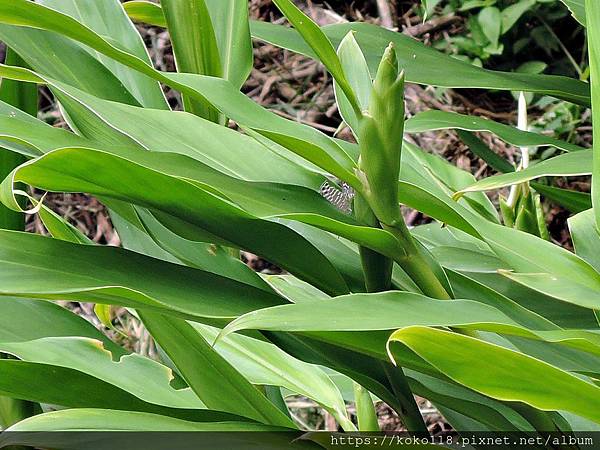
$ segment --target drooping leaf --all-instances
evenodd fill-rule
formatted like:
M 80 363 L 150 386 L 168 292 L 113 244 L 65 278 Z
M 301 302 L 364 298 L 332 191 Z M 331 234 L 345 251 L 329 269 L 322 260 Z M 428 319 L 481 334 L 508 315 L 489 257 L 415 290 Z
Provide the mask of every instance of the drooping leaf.
M 592 161 L 593 155 L 591 150 L 560 155 L 530 166 L 526 169 L 510 173 L 485 178 L 458 192 L 457 196 L 467 192 L 471 192 L 495 189 L 527 181 L 545 176 L 570 176 L 589 175 L 592 171 Z
M 274 427 L 248 422 L 192 422 L 161 415 L 138 412 L 129 412 L 101 409 L 82 408 L 50 412 L 21 422 L 8 430 L 12 432 L 53 431 L 75 431 L 79 430 L 96 431 L 145 431 L 149 430 L 170 432 L 217 431 L 282 431 L 282 428 Z M 0 438 L 0 445 L 11 441 L 11 432 Z
M 405 131 L 408 133 L 418 133 L 427 131 L 447 129 L 457 129 L 471 131 L 487 131 L 495 134 L 503 140 L 518 147 L 545 146 L 551 146 L 566 151 L 574 151 L 585 150 L 582 147 L 547 136 L 525 131 L 481 117 L 469 116 L 451 112 L 435 110 L 430 110 L 418 114 L 407 120 Z
M 498 172 L 505 173 L 513 172 L 515 170 L 514 166 L 491 150 L 485 143 L 475 136 L 472 132 L 459 129 L 457 131 L 458 137 L 466 144 L 473 153 L 483 159 L 487 164 Z
M 468 300 L 458 300 L 448 301 L 431 299 L 417 294 L 401 292 L 389 292 L 373 294 L 353 294 L 349 296 L 343 296 L 324 302 L 308 302 L 270 308 L 245 315 L 231 322 L 223 331 L 224 335 L 244 329 L 254 329 L 288 331 L 352 331 L 387 330 L 417 324 L 414 322 L 435 326 L 451 323 L 455 326 L 464 326 L 468 328 L 469 324 L 488 322 L 514 323 L 511 319 L 492 307 Z M 432 311 L 437 308 L 444 308 L 444 317 L 435 318 L 424 311 Z M 364 316 L 364 309 L 376 308 L 383 313 Z M 332 318 L 333 311 L 344 311 L 343 315 Z M 319 314 L 307 315 L 310 310 Z
M 210 408 L 224 411 L 250 418 L 258 422 L 285 427 L 293 427 L 293 422 L 263 395 L 210 345 L 190 324 L 183 320 L 143 311 L 140 316 L 144 324 L 157 342 L 177 367 L 185 380 L 202 401 Z
M 348 32 L 353 30 L 358 32 L 356 38 L 364 52 L 372 74 L 374 74 L 385 48 L 390 42 L 394 42 L 399 50 L 400 65 L 406 70 L 406 81 L 445 87 L 470 88 L 474 87 L 544 93 L 578 103 L 590 105 L 589 90 L 585 84 L 567 77 L 559 77 L 548 75 L 527 74 L 486 70 L 444 55 L 428 48 L 416 40 L 402 34 L 394 32 L 367 23 L 353 23 L 329 25 L 321 28 L 336 47 Z M 282 26 L 260 21 L 251 21 L 250 25 L 252 36 L 257 39 L 315 58 L 319 58 L 296 31 Z M 125 7 L 134 19 L 164 27 L 164 17 L 158 7 L 147 2 L 133 1 L 125 3 Z M 580 3 L 584 0 L 564 0 L 565 3 Z M 449 71 L 438 71 L 441 62 Z
M 535 182 L 530 183 L 530 185 L 545 198 L 564 207 L 573 213 L 577 213 L 582 212 L 592 207 L 591 196 L 589 193 L 580 192 L 572 190 L 559 188 Z
M 132 202 L 140 206 L 153 208 L 168 216 L 162 216 L 164 220 L 169 220 L 177 233 L 189 239 L 229 242 L 262 255 L 302 277 L 307 276 L 321 286 L 323 269 L 329 265 L 324 256 L 304 240 L 287 228 L 274 222 L 258 218 L 241 209 L 212 188 L 202 184 L 147 168 L 122 158 L 106 153 L 82 149 L 64 149 L 49 153 L 38 159 L 21 167 L 15 180 L 33 183 L 43 189 L 66 191 L 73 190 Z M 333 277 L 325 282 L 336 290 L 347 291 L 339 275 L 331 267 Z M 16 206 L 10 192 L 12 180 L 6 179 L 2 200 Z M 167 183 L 171 188 L 152 192 L 144 188 L 149 183 L 156 186 Z M 107 181 L 121 175 L 123 180 L 129 179 L 129 183 L 112 184 Z M 319 271 L 310 261 L 310 253 L 323 262 L 319 264 Z M 138 155 L 150 160 L 161 155 L 145 152 Z M 63 157 L 69 159 L 69 171 L 63 170 L 64 164 L 58 161 Z M 281 239 L 286 242 L 289 248 L 283 249 L 276 243 Z M 98 167 L 112 168 L 105 171 L 97 171 Z M 257 234 L 257 226 L 261 227 L 263 232 Z M 291 249 L 295 241 L 298 246 L 296 250 Z M 177 204 L 173 204 L 172 198 L 178 198 Z M 281 237 L 274 240 L 277 235 Z
M 118 0 L 105 0 L 90 2 L 86 0 L 43 0 L 38 3 L 71 16 L 101 36 L 108 36 L 129 52 L 151 65 L 151 61 L 141 36 L 128 18 Z M 142 105 L 149 108 L 170 109 L 158 83 L 131 69 L 116 62 L 111 58 L 98 53 L 88 48 L 82 47 L 113 73 Z M 55 37 L 51 35 L 46 38 L 51 40 Z
M 470 337 L 446 331 L 423 327 L 411 327 L 396 331 L 390 338 L 390 343 L 397 342 L 402 343 L 455 381 L 497 399 L 523 402 L 543 410 L 565 410 L 597 422 L 600 422 L 600 388 L 579 378 L 535 358 Z M 493 358 L 494 364 L 488 363 Z
M 312 19 L 305 14 L 290 0 L 274 0 L 275 5 L 280 9 L 304 40 L 318 56 L 320 60 L 332 75 L 336 82 L 344 93 L 346 98 L 354 110 L 356 114 L 360 116 L 360 107 L 356 95 L 351 86 L 347 78 L 339 58 L 334 48 L 329 39 Z
M 274 295 L 270 295 L 263 290 L 203 271 L 160 261 L 114 247 L 79 245 L 24 233 L 0 231 L 2 237 L 0 245 L 0 259 L 3 263 L 0 292 L 4 297 L 17 296 L 26 298 L 67 299 L 136 307 L 158 308 L 162 312 L 190 316 L 235 317 L 243 311 L 250 311 L 254 302 L 265 306 L 279 303 L 280 299 Z M 60 255 L 62 263 L 57 268 L 55 255 Z M 202 292 L 203 302 L 198 302 L 198 292 Z
M 426 47 L 421 43 L 411 37 L 367 23 L 348 23 L 323 26 L 323 32 L 327 35 L 334 45 L 338 44 L 350 30 L 356 31 L 355 37 L 363 51 L 372 74 L 375 73 L 384 50 L 391 41 L 395 44 L 398 52 L 399 64 L 405 70 L 407 82 L 412 82 L 443 87 L 496 89 L 543 93 L 577 103 L 590 105 L 589 88 L 586 84 L 567 77 L 562 77 L 486 70 L 448 56 L 441 55 L 438 51 Z M 257 21 L 251 23 L 251 31 L 254 38 L 312 57 L 316 57 L 315 53 L 303 41 L 296 31 L 277 25 Z M 440 66 L 445 67 L 443 71 L 439 70 Z
M 81 372 L 118 388 L 145 402 L 172 408 L 197 409 L 206 407 L 188 387 L 177 389 L 170 384 L 174 377 L 172 371 L 160 363 L 134 353 L 122 355 L 121 353 L 113 354 L 104 347 L 102 342 L 94 339 L 73 336 L 47 337 L 21 342 L 0 341 L 0 349 L 17 357 L 21 360 Z M 144 379 L 144 383 L 139 383 L 139 379 Z
M 215 350 L 235 367 L 250 381 L 254 384 L 275 386 L 282 387 L 290 391 L 310 398 L 331 413 L 347 432 L 356 429 L 349 420 L 343 400 L 337 388 L 322 368 L 297 360 L 272 344 L 238 334 L 232 334 L 220 340 L 215 346 Z M 210 343 L 215 341 L 220 330 L 206 325 L 194 323 L 191 325 Z
M 201 408 L 176 408 L 161 406 L 143 401 L 119 387 L 97 378 L 76 370 L 53 365 L 14 360 L 0 360 L 0 393 L 20 399 L 65 406 L 71 408 L 103 408 L 116 412 L 141 412 L 158 414 L 193 421 L 219 422 L 225 420 L 240 420 L 239 416 L 216 411 L 211 411 Z

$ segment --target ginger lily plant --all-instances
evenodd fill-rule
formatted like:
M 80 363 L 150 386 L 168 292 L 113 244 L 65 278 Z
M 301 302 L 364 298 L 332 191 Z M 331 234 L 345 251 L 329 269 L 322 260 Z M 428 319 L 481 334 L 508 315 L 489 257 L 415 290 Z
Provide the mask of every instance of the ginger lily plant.
M 289 392 L 310 398 L 332 415 L 343 430 L 376 429 L 372 395 L 394 408 L 409 431 L 421 435 L 428 432 L 412 394 L 430 399 L 457 431 L 573 433 L 600 427 L 600 340 L 599 336 L 600 274 L 597 184 L 593 183 L 592 207 L 573 215 L 569 222 L 575 253 L 544 239 L 540 227 L 519 226 L 518 214 L 540 221 L 540 202 L 522 199 L 515 224 L 502 225 L 498 212 L 484 191 L 560 176 L 599 175 L 597 151 L 487 120 L 440 111 L 427 111 L 405 120 L 403 93 L 405 82 L 460 88 L 470 87 L 538 93 L 598 109 L 598 70 L 600 9 L 593 0 L 586 1 L 592 90 L 586 82 L 555 76 L 487 71 L 451 58 L 398 33 L 358 22 L 319 28 L 289 0 L 273 0 L 294 28 L 248 20 L 246 0 L 164 0 L 160 2 L 101 0 L 0 0 L 0 39 L 19 57 L 0 65 L 3 89 L 22 90 L 44 84 L 54 94 L 70 130 L 54 128 L 31 116 L 22 96 L 0 102 L 0 139 L 4 178 L 0 199 L 11 212 L 39 214 L 51 238 L 11 230 L 7 221 L 0 232 L 0 353 L 0 402 L 22 412 L 11 419 L 0 409 L 8 430 L 265 430 L 298 428 L 282 398 Z M 358 144 L 347 142 L 269 112 L 239 91 L 253 64 L 251 37 L 318 59 L 333 77 L 339 111 Z M 456 127 L 469 140 L 473 131 L 490 131 L 513 146 L 554 146 L 559 155 L 517 170 L 474 142 L 472 149 L 506 172 L 481 180 L 402 139 L 404 134 Z M 28 193 L 27 186 L 51 192 L 83 192 L 97 197 L 107 206 L 124 248 L 97 246 Z M 110 320 L 106 304 L 126 307 L 141 320 L 161 349 L 161 362 L 128 352 L 54 300 L 93 302 L 106 322 Z M 156 71 L 132 20 L 169 28 L 179 72 Z M 259 276 L 239 261 L 237 250 L 250 250 L 287 271 L 281 276 Z M 354 190 L 352 211 L 339 209 L 320 194 L 325 182 Z M 422 211 L 436 222 L 408 229 L 399 205 Z M 171 111 L 160 84 L 181 92 L 185 111 Z M 573 206 L 573 196 L 542 183 L 544 197 Z M 358 421 L 351 421 L 345 402 L 357 402 Z M 7 434 L 1 445 L 20 444 L 19 434 Z M 223 126 L 232 121 L 240 131 Z M 342 389 L 352 379 L 353 391 Z

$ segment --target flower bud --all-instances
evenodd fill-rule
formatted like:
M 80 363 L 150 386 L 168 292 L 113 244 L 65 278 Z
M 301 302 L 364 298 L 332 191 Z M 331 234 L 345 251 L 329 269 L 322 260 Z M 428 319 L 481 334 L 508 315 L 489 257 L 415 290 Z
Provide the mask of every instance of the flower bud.
M 393 225 L 400 217 L 400 213 L 398 197 L 398 180 L 400 171 L 401 155 L 404 125 L 404 72 L 399 72 L 396 54 L 393 44 L 389 44 L 383 56 L 374 81 L 369 104 L 369 111 L 361 120 L 359 134 L 359 142 L 361 157 L 359 165 L 365 189 L 365 198 L 380 221 L 387 225 Z

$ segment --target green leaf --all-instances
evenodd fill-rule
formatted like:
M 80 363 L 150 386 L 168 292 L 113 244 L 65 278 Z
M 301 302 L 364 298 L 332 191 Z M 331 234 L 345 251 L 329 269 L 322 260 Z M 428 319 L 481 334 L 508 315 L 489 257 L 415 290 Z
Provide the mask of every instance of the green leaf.
M 579 213 L 591 208 L 592 208 L 591 194 L 587 193 L 564 189 L 539 183 L 533 182 L 529 184 L 545 198 L 564 207 L 573 213 Z
M 141 36 L 126 15 L 118 0 L 106 0 L 94 2 L 83 0 L 43 0 L 39 3 L 74 18 L 100 35 L 109 36 L 116 43 L 151 66 L 151 61 Z M 113 73 L 142 105 L 150 108 L 169 109 L 167 102 L 158 83 L 137 72 L 117 63 L 112 59 L 83 46 L 83 50 L 88 52 Z M 55 36 L 49 35 L 46 39 L 53 40 Z M 69 60 L 62 59 L 62 65 Z M 78 72 L 85 68 L 77 68 Z M 35 64 L 30 64 L 35 68 Z
M 478 15 L 478 21 L 484 34 L 487 38 L 493 48 L 497 48 L 502 26 L 502 17 L 499 9 L 492 6 L 482 8 Z
M 211 346 L 192 326 L 183 320 L 143 311 L 139 316 L 153 337 L 177 367 L 185 380 L 202 401 L 210 408 L 216 409 L 251 418 L 262 423 L 287 427 L 294 427 L 292 421 L 262 394 Z
M 42 205 L 38 213 L 42 222 L 52 237 L 70 242 L 84 244 L 93 244 L 95 243 L 74 226 L 69 223 L 53 211 L 44 205 Z
M 377 414 L 373 402 L 371 395 L 368 391 L 359 384 L 355 382 L 354 387 L 356 410 L 359 431 L 364 432 L 375 432 L 380 430 L 377 418 Z
M 533 8 L 536 3 L 536 0 L 521 0 L 516 3 L 512 4 L 501 11 L 501 34 L 504 34 L 512 28 L 515 24 L 525 13 Z
M 185 421 L 154 414 L 117 412 L 101 409 L 80 409 L 50 412 L 36 417 L 26 422 L 22 422 L 12 428 L 10 433 L 4 433 L 0 439 L 0 446 L 20 444 L 41 448 L 58 448 L 68 450 L 93 450 L 114 448 L 115 436 L 105 432 L 121 432 L 121 441 L 129 448 L 143 448 L 149 450 L 159 450 L 175 446 L 184 447 L 191 445 L 202 448 L 217 448 L 222 446 L 233 448 L 251 445 L 270 450 L 277 450 L 291 446 L 301 449 L 313 449 L 317 446 L 309 441 L 297 440 L 299 433 L 285 433 L 286 429 L 259 424 L 236 421 L 227 421 L 214 423 Z M 81 432 L 91 432 L 97 435 L 95 439 L 81 439 Z M 202 441 L 199 445 L 194 438 L 202 433 Z M 36 433 L 36 431 L 58 431 L 55 433 Z M 149 430 L 157 431 L 157 433 L 143 433 Z M 175 438 L 173 432 L 182 434 Z
M 457 133 L 458 137 L 468 146 L 472 153 L 484 160 L 490 167 L 499 172 L 504 173 L 513 172 L 515 169 L 513 165 L 495 153 L 483 142 L 472 133 L 458 128 Z
M 348 292 L 344 282 L 323 255 L 294 232 L 280 224 L 259 218 L 243 210 L 212 188 L 189 179 L 170 175 L 135 163 L 130 160 L 105 153 L 86 149 L 61 149 L 47 154 L 23 166 L 15 173 L 15 181 L 23 181 L 47 190 L 84 192 L 130 202 L 160 211 L 163 223 L 183 237 L 190 239 L 226 242 L 254 252 L 324 289 L 340 293 Z M 160 161 L 162 155 L 149 152 L 134 152 L 147 161 Z M 11 179 L 5 180 L 3 200 L 15 206 L 10 193 Z M 165 189 L 150 192 L 143 187 L 147 185 L 162 185 Z M 111 182 L 116 176 L 130 182 L 117 184 Z M 328 266 L 331 278 L 324 279 L 323 271 Z M 64 158 L 69 160 L 69 169 L 60 161 Z M 277 244 L 283 241 L 288 244 L 285 249 Z M 333 207 L 319 197 L 328 209 Z M 97 167 L 105 167 L 106 171 L 98 171 Z M 257 233 L 257 226 L 261 229 L 262 233 Z M 170 226 L 163 221 L 168 219 Z M 175 205 L 173 198 L 178 200 Z
M 103 408 L 118 411 L 154 413 L 177 418 L 201 422 L 217 422 L 225 420 L 245 420 L 238 416 L 217 411 L 201 409 L 166 407 L 144 401 L 115 385 L 79 371 L 61 366 L 14 360 L 0 360 L 0 393 L 18 398 L 49 404 L 60 405 L 71 408 Z
M 591 265 L 600 273 L 600 235 L 594 223 L 593 211 L 590 209 L 569 218 L 568 222 L 575 249 L 576 254 L 585 260 Z
M 321 317 L 325 314 L 331 314 L 328 302 L 315 302 L 311 305 L 313 313 L 312 322 L 306 318 L 306 304 L 298 304 L 283 308 L 271 308 L 244 316 L 233 322 L 223 330 L 221 336 L 236 330 L 251 329 L 290 331 L 304 341 L 307 339 L 342 347 L 350 354 L 360 354 L 379 359 L 385 360 L 385 340 L 389 337 L 390 331 L 399 326 L 404 327 L 417 326 L 447 327 L 494 332 L 511 337 L 521 337 L 541 342 L 551 343 L 565 352 L 575 349 L 593 355 L 600 355 L 600 341 L 595 333 L 577 330 L 567 331 L 555 328 L 548 330 L 547 325 L 541 324 L 546 328 L 540 331 L 528 329 L 518 324 L 492 307 L 468 300 L 454 300 L 445 302 L 450 311 L 448 320 L 436 316 L 435 311 L 442 307 L 440 301 L 417 299 L 413 302 L 405 293 L 396 292 L 383 294 L 357 294 L 332 300 L 335 306 L 348 307 L 348 317 L 341 322 L 325 319 L 315 321 L 315 317 Z M 372 320 L 363 321 L 364 313 L 359 313 L 358 299 L 373 306 L 377 300 L 384 299 L 388 296 L 385 302 L 386 310 L 373 316 Z M 408 354 L 403 354 L 401 366 L 437 376 L 436 371 L 421 360 L 416 359 Z M 266 333 L 279 346 L 280 339 L 287 340 L 279 333 Z M 397 319 L 387 319 L 391 311 L 397 311 Z M 470 313 L 475 313 L 474 319 L 467 318 Z M 259 317 L 252 317 L 255 313 Z
M 419 395 L 429 399 L 444 415 L 447 420 L 457 429 L 463 429 L 487 431 L 495 430 L 503 432 L 512 431 L 534 431 L 534 427 L 522 416 L 508 405 L 464 387 L 448 379 L 441 379 L 426 375 L 410 370 L 406 370 L 412 390 Z M 465 426 L 459 421 L 461 416 L 472 420 Z M 480 425 L 474 426 L 473 421 Z
M 395 44 L 400 65 L 405 71 L 406 81 L 429 85 L 445 87 L 496 89 L 542 93 L 576 103 L 590 105 L 589 86 L 585 83 L 566 77 L 486 70 L 441 53 L 424 45 L 411 37 L 367 23 L 332 24 L 324 27 L 323 31 L 336 46 L 350 30 L 356 31 L 355 37 L 365 55 L 371 74 L 375 73 L 384 50 L 391 41 Z M 251 22 L 251 34 L 257 39 L 315 58 L 316 54 L 303 41 L 297 32 L 278 25 L 262 22 Z
M 567 280 L 560 278 L 548 273 L 516 273 L 505 271 L 501 274 L 536 291 L 552 296 L 560 300 L 592 309 L 600 309 L 600 295 L 597 290 L 571 280 Z
M 312 399 L 334 416 L 346 431 L 354 431 L 355 427 L 348 418 L 344 402 L 339 391 L 322 368 L 297 360 L 272 344 L 239 334 L 232 334 L 219 340 L 214 347 L 217 352 L 232 365 L 253 384 L 282 387 L 294 393 L 302 395 Z M 220 330 L 209 326 L 196 323 L 191 323 L 195 330 L 199 333 L 209 342 L 214 342 Z
M 123 3 L 124 10 L 132 20 L 149 24 L 161 27 L 166 27 L 167 25 L 162 8 L 157 4 L 149 1 L 137 0 L 131 0 Z
M 326 25 L 321 31 L 337 46 L 350 30 L 357 31 L 356 39 L 364 51 L 372 75 L 375 73 L 384 49 L 390 42 L 394 42 L 399 53 L 400 66 L 406 71 L 406 81 L 444 87 L 469 88 L 473 87 L 543 93 L 577 103 L 590 105 L 589 87 L 585 83 L 566 77 L 486 70 L 431 49 L 409 37 L 368 23 Z M 316 54 L 304 41 L 296 31 L 282 26 L 260 21 L 251 21 L 250 25 L 252 37 L 317 59 Z M 133 18 L 159 26 L 164 26 L 164 19 L 161 15 L 158 7 L 142 1 L 125 2 L 125 7 Z M 566 3 L 580 3 L 584 0 L 562 0 Z M 438 71 L 441 63 L 448 71 Z
M 117 48 L 77 22 L 68 17 L 24 0 L 15 0 L 19 2 L 18 8 L 11 8 L 10 11 L 0 9 L 0 19 L 27 26 L 37 26 L 61 33 L 112 57 L 121 62 L 155 79 L 166 83 L 186 94 L 200 100 L 207 99 L 221 109 L 223 113 L 232 118 L 242 125 L 250 127 L 321 167 L 359 190 L 362 186 L 352 171 L 355 165 L 341 148 L 331 139 L 307 126 L 299 126 L 273 114 L 269 114 L 224 80 L 190 74 L 166 74 L 154 70 L 138 58 Z M 20 76 L 32 79 L 32 74 L 21 71 Z M 35 16 L 36 20 L 31 20 L 31 14 Z
M 503 140 L 518 147 L 551 146 L 569 152 L 586 150 L 582 147 L 547 136 L 531 132 L 523 131 L 513 127 L 480 117 L 464 115 L 450 112 L 435 110 L 430 110 L 418 114 L 407 120 L 405 127 L 406 133 L 419 133 L 428 131 L 448 129 L 455 129 L 480 132 L 484 131 L 493 133 Z
M 568 8 L 571 12 L 573 16 L 578 22 L 584 26 L 586 26 L 586 15 L 585 4 L 586 0 L 561 0 Z
M 37 86 L 27 83 L 6 79 L 0 80 L 0 99 L 10 105 L 22 110 L 33 117 L 37 117 L 38 103 L 38 95 Z M 23 230 L 25 225 L 24 215 L 0 205 L 0 228 L 18 230 Z M 25 159 L 20 155 L 11 151 L 7 148 L 0 148 L 0 177 L 4 178 L 16 167 L 24 162 Z M 5 63 L 12 65 L 21 66 L 25 63 L 9 46 L 6 50 Z
M 454 197 L 458 197 L 465 193 L 488 190 L 497 189 L 519 183 L 546 176 L 571 176 L 590 175 L 592 168 L 592 161 L 593 155 L 591 151 L 580 152 L 563 154 L 538 163 L 530 166 L 526 169 L 519 171 L 494 176 L 483 179 L 457 192 Z
M 4 268 L 1 274 L 0 295 L 7 297 L 14 296 L 29 298 L 64 299 L 137 307 L 156 308 L 167 314 L 176 314 L 191 317 L 236 317 L 261 305 L 270 306 L 282 302 L 279 298 L 260 289 L 203 271 L 160 261 L 117 248 L 74 244 L 25 233 L 1 231 L 0 257 Z M 56 255 L 60 255 L 61 266 L 55 265 Z M 202 302 L 197 296 L 202 291 Z
M 592 190 L 592 202 L 595 214 L 596 228 L 600 230 L 600 204 L 597 203 L 600 196 L 600 185 L 598 181 L 600 178 L 600 140 L 598 137 L 600 134 L 600 114 L 598 110 L 600 103 L 600 31 L 595 24 L 600 16 L 600 4 L 592 0 L 585 0 L 587 23 L 587 35 L 590 69 L 590 78 L 592 97 L 592 105 L 593 109 L 592 120 L 594 138 L 593 149 L 593 161 L 591 166 L 593 175 Z
M 565 410 L 600 423 L 600 388 L 575 376 L 539 360 L 526 355 L 469 337 L 446 331 L 422 327 L 409 327 L 395 332 L 390 338 L 390 343 L 400 342 L 449 377 L 457 382 L 493 398 L 509 401 L 520 401 L 542 410 L 551 411 Z
M 183 263 L 188 266 L 214 273 L 270 292 L 271 290 L 258 274 L 251 269 L 238 258 L 233 257 L 223 247 L 208 243 L 191 241 L 177 235 L 164 226 L 150 211 L 136 207 L 131 207 L 141 222 L 141 230 L 145 231 L 156 244 Z M 111 219 L 115 222 L 114 213 L 115 203 L 111 203 Z
M 170 152 L 189 156 L 221 172 L 241 179 L 255 181 L 270 181 L 310 187 L 317 190 L 325 178 L 315 172 L 299 166 L 288 159 L 290 152 L 283 150 L 286 154 L 278 153 L 252 138 L 225 127 L 214 124 L 187 113 L 155 110 L 102 100 L 63 83 L 48 79 L 55 90 L 60 91 L 87 110 L 92 111 L 98 126 L 105 130 L 107 138 L 103 139 L 97 129 L 92 130 L 95 142 L 79 139 L 72 134 L 74 146 L 110 149 L 109 145 L 113 136 L 127 136 L 131 143 L 128 147 L 139 147 L 153 151 Z M 48 137 L 45 141 L 60 139 L 60 147 L 67 147 L 69 142 L 58 133 L 56 137 L 48 131 L 43 135 Z M 24 125 L 15 135 L 25 140 L 31 140 L 30 135 L 35 134 Z M 7 131 L 14 129 L 8 125 L 12 123 L 7 120 Z M 186 129 L 186 133 L 180 133 L 182 127 Z
M 101 342 L 103 346 L 117 357 L 127 354 L 122 348 L 115 344 L 90 323 L 72 312 L 53 303 L 45 301 L 10 297 L 4 297 L 0 303 L 0 342 L 7 342 L 16 343 L 48 337 L 81 336 Z M 26 325 L 36 323 L 36 327 Z
M 251 71 L 254 60 L 253 51 L 249 27 L 248 6 L 246 0 L 205 0 L 207 4 L 213 23 L 222 66 L 222 75 L 236 87 L 241 88 Z
M 213 25 L 205 0 L 164 0 L 161 5 L 166 18 L 177 64 L 178 71 L 220 77 L 222 74 L 220 57 Z
M 12 432 L 59 431 L 148 431 L 146 430 L 169 432 L 230 431 L 283 431 L 279 428 L 247 422 L 191 422 L 165 416 L 140 412 L 120 411 L 101 409 L 82 408 L 50 412 L 20 422 L 8 430 Z M 11 442 L 10 433 L 0 439 L 0 444 Z M 23 433 L 20 439 L 17 434 L 16 440 L 26 438 Z M 40 437 L 43 443 L 45 437 Z
M 372 82 L 368 66 L 363 54 L 354 37 L 354 32 L 349 32 L 339 45 L 337 52 L 340 61 L 344 72 L 351 87 L 356 94 L 356 98 L 361 110 L 367 110 L 370 101 L 372 86 Z M 358 136 L 359 124 L 360 117 L 357 116 L 352 106 L 337 82 L 334 85 L 336 101 L 343 119 L 353 132 L 355 136 Z
M 360 117 L 361 113 L 361 109 L 355 94 L 347 78 L 339 58 L 335 50 L 327 36 L 321 31 L 320 27 L 289 0 L 272 0 L 299 33 L 305 41 L 318 56 L 320 60 L 331 74 L 345 95 L 356 115 Z
M 452 194 L 456 191 L 473 184 L 476 180 L 472 174 L 458 168 L 440 156 L 431 154 L 405 142 L 403 146 L 401 171 L 400 176 L 401 183 L 406 182 L 413 184 L 435 196 L 440 201 L 448 205 L 461 215 L 471 213 L 481 216 L 494 223 L 499 223 L 495 207 L 484 193 L 476 193 L 464 198 L 457 207 L 455 201 L 452 205 Z M 399 193 L 402 197 L 402 188 Z
M 338 297 L 329 301 L 309 302 L 285 305 L 252 312 L 233 321 L 223 331 L 223 335 L 242 330 L 251 329 L 286 331 L 355 331 L 388 330 L 416 324 L 435 326 L 444 326 L 450 324 L 454 326 L 467 328 L 471 325 L 493 322 L 508 324 L 516 323 L 495 308 L 468 300 L 436 300 L 417 294 L 402 292 L 387 292 L 374 294 L 355 294 Z M 444 311 L 443 317 L 428 315 L 425 311 L 433 311 L 442 307 Z M 367 317 L 363 312 L 367 310 L 372 311 Z M 345 311 L 342 316 L 334 311 Z
M 538 237 L 510 228 L 484 222 L 483 220 L 476 218 L 474 225 L 480 235 L 496 254 L 501 259 L 510 265 L 517 273 L 506 273 L 513 278 L 525 274 L 539 274 L 553 281 L 544 285 L 535 284 L 530 287 L 553 296 L 554 289 L 558 298 L 564 299 L 565 292 L 571 289 L 573 293 L 584 291 L 597 292 L 600 287 L 600 274 L 591 266 L 583 260 L 565 249 Z M 570 300 L 578 304 L 588 307 L 597 300 L 588 300 L 574 295 Z
M 205 0 L 164 0 L 161 4 L 166 18 L 178 72 L 190 73 L 222 77 L 222 66 L 212 21 Z M 183 96 L 185 110 L 193 113 L 201 117 L 214 122 L 219 122 L 218 112 L 208 103 Z
M 466 298 L 480 302 L 491 306 L 499 310 L 512 319 L 528 329 L 545 330 L 555 330 L 559 327 L 543 316 L 524 307 L 512 299 L 489 287 L 475 280 L 470 273 L 459 273 L 458 271 L 448 270 L 448 277 L 458 298 Z
M 0 341 L 0 349 L 17 357 L 21 360 L 66 368 L 78 371 L 102 380 L 125 391 L 146 402 L 172 408 L 206 408 L 189 388 L 176 389 L 170 384 L 174 377 L 172 371 L 160 363 L 134 353 L 122 355 L 121 353 L 113 354 L 104 347 L 103 343 L 95 339 L 85 338 L 73 335 L 68 337 L 46 337 L 29 341 L 13 343 L 9 341 Z M 141 378 L 145 380 L 143 384 L 138 383 Z

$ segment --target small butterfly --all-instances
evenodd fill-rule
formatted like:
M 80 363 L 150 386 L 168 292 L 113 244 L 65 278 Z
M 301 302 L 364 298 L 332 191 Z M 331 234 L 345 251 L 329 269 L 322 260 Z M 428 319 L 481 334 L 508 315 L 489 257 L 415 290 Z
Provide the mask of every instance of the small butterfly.
M 352 201 L 355 195 L 354 189 L 346 183 L 338 179 L 334 179 L 333 184 L 326 180 L 320 187 L 320 194 L 329 202 L 343 212 L 349 214 L 352 212 Z

